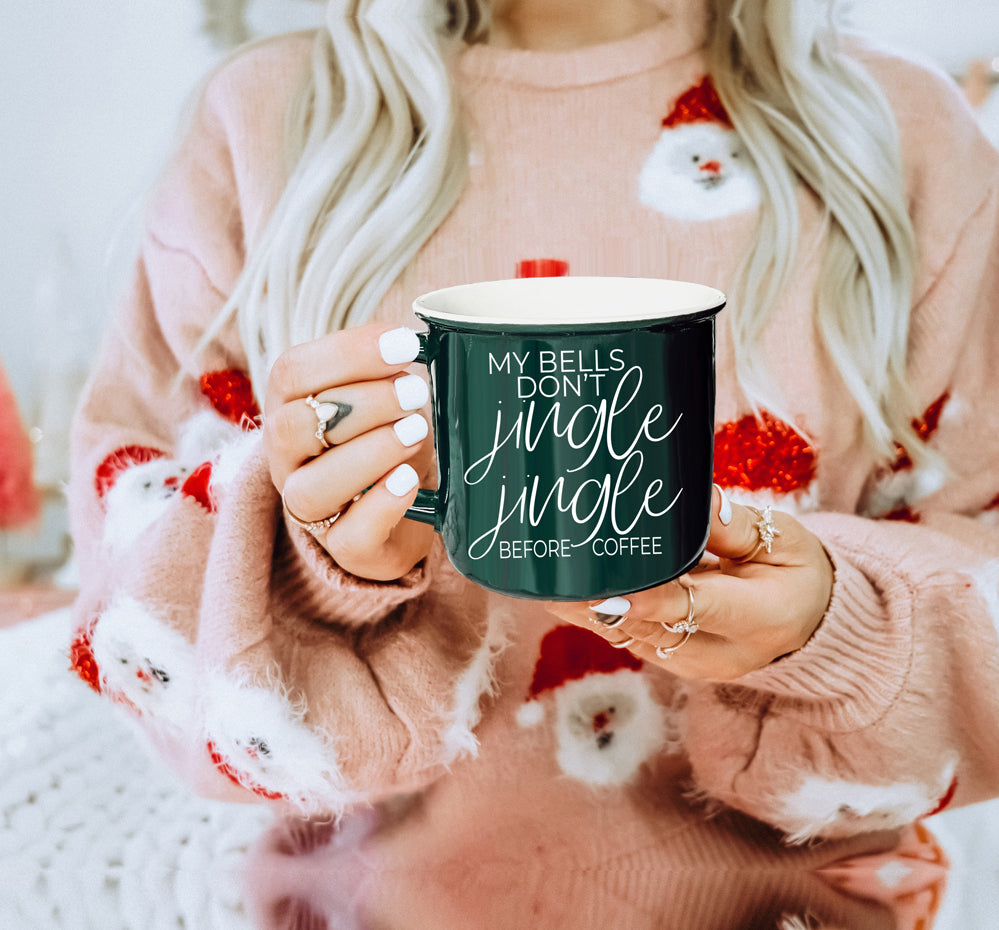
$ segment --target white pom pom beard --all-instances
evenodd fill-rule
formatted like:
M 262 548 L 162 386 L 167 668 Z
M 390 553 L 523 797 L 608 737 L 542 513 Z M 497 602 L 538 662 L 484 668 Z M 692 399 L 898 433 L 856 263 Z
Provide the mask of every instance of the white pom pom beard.
M 849 835 L 864 830 L 874 831 L 902 827 L 929 813 L 937 804 L 953 781 L 957 761 L 949 760 L 942 769 L 936 788 L 920 784 L 903 782 L 886 785 L 867 785 L 855 782 L 830 780 L 814 777 L 804 779 L 794 793 L 775 799 L 779 813 L 777 821 L 787 834 L 787 843 L 800 844 L 819 836 L 832 838 Z
M 229 423 L 212 412 L 203 412 L 191 418 L 181 431 L 176 459 L 159 459 L 135 465 L 122 472 L 105 496 L 105 517 L 103 541 L 112 558 L 125 554 L 150 526 L 166 513 L 184 481 L 195 468 L 208 461 L 215 462 L 210 484 L 213 492 L 223 491 L 231 483 L 260 443 L 262 434 L 256 430 L 245 431 Z
M 321 810 L 339 813 L 353 800 L 338 768 L 335 749 L 304 721 L 304 708 L 293 703 L 276 687 L 259 687 L 217 673 L 211 679 L 206 690 L 205 723 L 207 737 L 213 748 L 231 768 L 239 780 L 248 788 L 258 787 L 287 799 L 306 810 Z
M 92 635 L 91 648 L 99 671 L 102 689 L 112 700 L 119 698 L 152 723 L 165 723 L 184 729 L 191 721 L 195 659 L 193 646 L 164 620 L 133 598 L 121 597 L 99 616 Z
M 134 465 L 121 473 L 105 496 L 105 519 L 103 531 L 103 541 L 112 558 L 126 553 L 145 531 L 166 512 L 179 489 L 179 483 L 170 486 L 167 482 L 172 479 L 182 482 L 186 472 L 174 460 L 158 459 L 150 462 Z
M 642 169 L 639 181 L 640 199 L 642 203 L 668 216 L 684 220 L 709 220 L 750 211 L 757 207 L 761 198 L 761 187 L 756 169 L 736 133 L 718 124 L 696 123 L 664 130 Z M 717 180 L 707 184 L 699 166 L 715 159 L 723 165 Z
M 666 711 L 654 699 L 645 676 L 638 672 L 624 669 L 611 673 L 592 673 L 581 679 L 571 680 L 554 690 L 556 755 L 559 766 L 564 773 L 594 786 L 620 785 L 629 782 L 643 764 L 664 748 L 666 737 Z M 533 728 L 544 720 L 544 696 L 524 703 L 517 714 L 518 725 Z

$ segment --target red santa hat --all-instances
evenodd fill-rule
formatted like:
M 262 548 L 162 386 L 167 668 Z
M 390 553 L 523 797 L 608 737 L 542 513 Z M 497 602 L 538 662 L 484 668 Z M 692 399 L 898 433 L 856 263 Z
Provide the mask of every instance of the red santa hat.
M 674 128 L 682 124 L 705 122 L 719 123 L 731 129 L 732 123 L 727 112 L 718 95 L 710 77 L 706 75 L 700 83 L 684 92 L 677 100 L 672 112 L 662 120 L 663 128 Z
M 810 489 L 816 473 L 816 455 L 810 444 L 791 426 L 763 410 L 759 417 L 749 414 L 736 421 L 725 423 L 716 430 L 714 445 L 714 479 L 722 488 L 787 495 Z
M 537 698 L 543 693 L 557 689 L 569 681 L 582 679 L 591 674 L 609 674 L 623 669 L 638 671 L 644 666 L 642 660 L 626 650 L 616 649 L 596 634 L 574 625 L 560 625 L 551 630 L 542 640 L 540 654 L 529 689 L 528 699 L 517 716 L 522 725 L 531 726 L 541 721 L 543 712 Z

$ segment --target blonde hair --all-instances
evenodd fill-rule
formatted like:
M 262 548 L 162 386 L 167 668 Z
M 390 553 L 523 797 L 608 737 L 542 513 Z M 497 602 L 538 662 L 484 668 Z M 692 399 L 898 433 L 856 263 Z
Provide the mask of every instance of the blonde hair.
M 756 244 L 742 263 L 730 319 L 740 384 L 752 399 L 774 403 L 771 386 L 753 350 L 790 275 L 795 258 L 799 223 L 796 184 L 798 179 L 815 193 L 825 212 L 825 242 L 816 295 L 817 325 L 823 345 L 863 414 L 869 447 L 884 460 L 894 458 L 898 442 L 918 461 L 929 455 L 912 427 L 914 401 L 906 377 L 906 359 L 916 257 L 915 239 L 907 209 L 900 149 L 894 116 L 880 88 L 840 47 L 830 0 L 714 0 L 715 16 L 708 53 L 709 71 L 734 125 L 755 160 L 768 195 L 761 206 Z
M 285 190 L 259 240 L 247 244 L 247 265 L 205 342 L 235 313 L 256 392 L 262 395 L 271 363 L 284 349 L 369 318 L 396 277 L 443 220 L 465 188 L 468 160 L 467 145 L 461 128 L 447 61 L 463 40 L 474 41 L 487 24 L 486 9 L 479 0 L 443 4 L 440 0 L 330 0 L 313 46 L 310 77 L 293 106 L 288 129 L 290 171 Z
M 831 19 L 832 0 L 713 0 L 714 20 L 708 55 L 710 73 L 732 120 L 759 168 L 765 192 L 755 244 L 743 261 L 730 312 L 739 381 L 750 400 L 779 410 L 782 404 L 754 352 L 795 264 L 799 220 L 796 193 L 801 180 L 825 206 L 827 235 L 817 294 L 817 323 L 822 343 L 864 415 L 869 447 L 888 460 L 901 442 L 917 462 L 926 454 L 910 423 L 914 414 L 905 368 L 916 245 L 907 213 L 895 120 L 880 89 L 840 50 Z M 260 240 L 249 244 L 247 267 L 214 328 L 236 313 L 254 384 L 262 394 L 271 362 L 287 347 L 368 319 L 396 277 L 440 224 L 465 188 L 468 154 L 447 62 L 460 43 L 479 41 L 489 30 L 489 0 L 329 0 L 325 23 L 315 40 L 310 80 L 293 111 L 289 135 L 293 163 L 286 190 Z

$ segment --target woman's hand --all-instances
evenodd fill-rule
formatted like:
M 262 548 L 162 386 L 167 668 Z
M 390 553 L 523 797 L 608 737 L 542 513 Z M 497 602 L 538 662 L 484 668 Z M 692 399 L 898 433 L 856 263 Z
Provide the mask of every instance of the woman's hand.
M 762 511 L 732 503 L 716 486 L 708 550 L 717 558 L 673 582 L 656 588 L 597 603 L 549 603 L 548 610 L 568 622 L 591 629 L 615 645 L 622 645 L 644 660 L 658 664 L 684 678 L 730 680 L 742 676 L 802 647 L 818 627 L 830 601 L 834 568 L 819 540 L 788 513 Z M 769 552 L 764 542 L 773 533 Z
M 273 481 L 291 515 L 301 522 L 325 522 L 330 525 L 316 528 L 312 533 L 342 569 L 363 578 L 391 581 L 404 575 L 429 552 L 433 529 L 402 517 L 415 498 L 420 475 L 429 468 L 432 450 L 427 419 L 415 411 L 427 404 L 428 394 L 424 379 L 404 372 L 417 355 L 418 342 L 414 332 L 375 324 L 341 331 L 287 350 L 275 362 L 268 381 L 265 404 L 264 442 Z M 318 437 L 322 414 L 329 414 L 324 435 L 328 449 Z M 336 404 L 336 408 L 309 406 L 309 396 L 319 404 Z

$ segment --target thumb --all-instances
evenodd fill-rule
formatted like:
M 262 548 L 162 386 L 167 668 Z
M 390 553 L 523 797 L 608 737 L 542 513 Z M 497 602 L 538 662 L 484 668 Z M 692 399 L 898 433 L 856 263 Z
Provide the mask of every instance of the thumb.
M 782 535 L 784 515 L 771 511 L 769 506 L 761 510 L 732 502 L 721 488 L 715 483 L 713 494 L 712 520 L 707 546 L 708 551 L 721 558 L 737 562 L 750 561 L 767 562 L 775 564 L 781 561 L 777 553 L 777 538 Z

